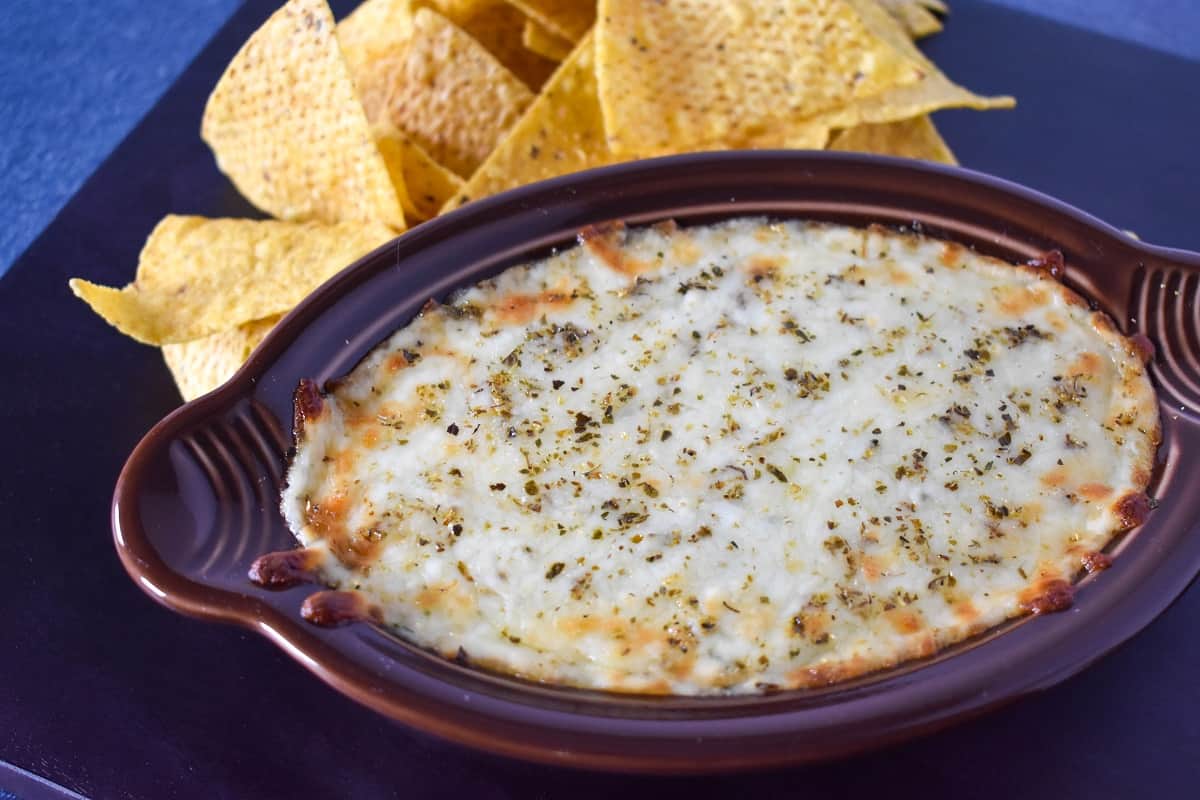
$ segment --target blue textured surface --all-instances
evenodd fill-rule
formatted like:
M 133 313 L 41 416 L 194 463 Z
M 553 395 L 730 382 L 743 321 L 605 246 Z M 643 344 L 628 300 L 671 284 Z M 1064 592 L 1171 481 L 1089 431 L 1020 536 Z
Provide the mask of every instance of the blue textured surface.
M 0 0 L 0 139 L 0 168 L 4 191 L 0 193 L 0 275 L 51 220 L 65 202 L 169 86 L 243 0 Z
M 996 4 L 1019 9 L 1060 22 L 1190 59 L 1200 59 L 1200 3 L 1195 0 L 991 0 Z M 955 0 L 947 0 L 952 7 Z
M 0 130 L 0 168 L 5 190 L 0 197 L 0 275 L 51 220 L 64 203 L 168 87 L 242 0 L 4 0 L 0 12 L 0 113 L 6 124 Z M 999 3 L 1186 57 L 1200 59 L 1200 3 L 1195 0 L 995 0 Z M 1019 42 L 1013 42 L 1015 57 L 1038 57 L 1021 51 Z

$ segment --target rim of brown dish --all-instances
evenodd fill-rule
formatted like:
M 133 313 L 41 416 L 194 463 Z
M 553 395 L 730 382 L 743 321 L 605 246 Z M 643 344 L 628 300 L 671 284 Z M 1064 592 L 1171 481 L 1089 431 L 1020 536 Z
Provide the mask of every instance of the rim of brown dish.
M 242 625 L 264 635 L 325 682 L 364 705 L 414 728 L 493 753 L 564 766 L 661 773 L 710 772 L 809 762 L 847 755 L 946 726 L 1066 679 L 1131 637 L 1167 608 L 1200 572 L 1200 493 L 1186 491 L 1186 476 L 1200 466 L 1200 255 L 1146 245 L 1068 205 L 1012 183 L 970 171 L 885 157 L 825 152 L 760 151 L 694 154 L 623 164 L 538 183 L 473 203 L 414 229 L 363 258 L 327 282 L 285 318 L 226 386 L 171 413 L 136 446 L 117 482 L 111 519 L 118 554 L 133 580 L 155 600 L 183 614 Z M 1149 370 L 1159 393 L 1163 438 L 1149 492 L 1160 503 L 1142 526 L 1112 542 L 1113 567 L 1083 580 L 1069 611 L 1012 621 L 931 657 L 825 688 L 719 698 L 647 697 L 539 685 L 454 664 L 408 644 L 374 624 L 318 629 L 299 618 L 305 588 L 271 592 L 248 582 L 246 568 L 261 553 L 295 546 L 276 508 L 290 436 L 293 392 L 301 377 L 323 381 L 346 373 L 377 343 L 412 318 L 426 301 L 572 242 L 583 225 L 615 219 L 638 225 L 670 218 L 687 225 L 747 214 L 915 228 L 1018 264 L 1051 248 L 1066 255 L 1066 282 L 1112 317 L 1124 334 L 1144 333 L 1158 349 Z

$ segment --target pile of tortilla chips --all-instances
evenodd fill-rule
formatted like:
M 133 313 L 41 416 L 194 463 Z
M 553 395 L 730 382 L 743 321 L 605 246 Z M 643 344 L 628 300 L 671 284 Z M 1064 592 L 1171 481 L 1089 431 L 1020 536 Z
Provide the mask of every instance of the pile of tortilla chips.
M 185 400 L 205 393 L 226 380 L 286 311 L 333 274 L 410 226 L 479 198 L 545 178 L 642 157 L 705 150 L 757 148 L 824 148 L 870 152 L 956 163 L 928 115 L 942 107 L 1001 108 L 1014 105 L 1009 97 L 980 97 L 951 82 L 914 45 L 912 39 L 941 31 L 942 0 L 366 0 L 338 24 L 324 0 L 289 0 L 242 46 L 210 96 L 200 129 L 220 168 L 248 200 L 275 219 L 263 221 L 168 216 L 155 228 L 143 249 L 134 281 L 120 290 L 73 279 L 71 289 L 117 329 L 138 340 L 161 348 Z

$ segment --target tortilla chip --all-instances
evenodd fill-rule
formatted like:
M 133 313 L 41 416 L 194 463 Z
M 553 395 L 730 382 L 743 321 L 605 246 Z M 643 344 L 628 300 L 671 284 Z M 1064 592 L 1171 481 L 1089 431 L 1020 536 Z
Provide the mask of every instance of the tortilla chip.
M 736 147 L 731 147 L 726 149 L 826 149 L 833 129 L 829 125 L 819 121 L 790 125 L 781 132 L 787 134 L 778 138 L 767 136 L 760 137 L 742 142 Z
M 828 144 L 829 149 L 835 150 L 874 153 L 924 160 L 954 165 L 958 162 L 927 114 L 909 119 L 886 123 L 861 125 L 850 129 L 836 132 Z
M 504 0 L 417 0 L 422 5 L 431 8 L 462 27 L 462 23 L 496 5 L 502 4 Z
M 245 323 L 233 329 L 188 342 L 163 345 L 162 352 L 166 363 L 185 402 L 190 401 L 211 391 L 226 382 L 248 358 L 254 349 L 283 316 L 275 315 L 264 319 Z
M 880 96 L 805 120 L 790 121 L 747 141 L 743 146 L 759 148 L 793 147 L 798 137 L 806 141 L 810 140 L 814 128 L 839 129 L 851 128 L 870 123 L 886 123 L 931 113 L 940 109 L 957 107 L 981 110 L 1011 108 L 1016 104 L 1012 97 L 985 97 L 977 95 L 951 82 L 939 71 L 933 70 L 920 83 L 887 92 Z
M 884 38 L 894 29 L 876 30 L 875 22 L 844 0 L 816 0 L 791 8 L 769 0 L 680 0 L 670 3 L 648 3 L 643 0 L 600 0 L 597 27 L 597 76 L 609 145 L 615 152 L 651 154 L 684 151 L 709 142 L 742 142 L 782 120 L 807 117 L 920 80 L 920 64 Z
M 1014 107 L 1015 99 L 1007 96 L 989 97 L 977 95 L 951 81 L 930 61 L 924 57 L 894 19 L 872 0 L 845 0 L 856 6 L 864 16 L 871 18 L 872 29 L 884 31 L 887 38 L 909 59 L 920 64 L 921 78 L 914 83 L 889 89 L 877 95 L 806 118 L 796 118 L 777 125 L 750 138 L 745 145 L 755 147 L 788 147 L 798 134 L 808 137 L 814 125 L 834 129 L 849 129 L 863 124 L 892 122 L 931 113 L 939 109 L 958 107 L 982 110 Z
M 916 48 L 911 37 L 901 23 L 881 6 L 877 0 L 840 0 L 854 11 L 861 23 L 902 59 L 914 69 L 918 80 L 922 73 L 922 67 L 931 63 L 920 50 Z M 902 85 L 909 85 L 915 81 L 907 81 L 884 88 L 889 89 Z
M 524 47 L 548 59 L 556 61 L 562 61 L 569 55 L 573 46 L 571 42 L 558 36 L 531 19 L 527 19 L 522 34 L 522 43 Z
M 590 29 L 596 20 L 597 12 L 597 0 L 507 0 L 514 6 L 549 32 L 573 44 L 578 42 Z
M 1013 108 L 1016 100 L 1008 96 L 989 97 L 977 95 L 953 83 L 942 73 L 935 69 L 917 84 L 896 89 L 862 103 L 855 107 L 824 115 L 836 127 L 846 127 L 867 122 L 887 122 L 933 112 L 940 109 L 958 107 L 979 110 Z
M 473 200 L 533 182 L 636 158 L 638 154 L 618 154 L 609 150 L 596 80 L 594 34 L 588 34 L 563 63 L 525 114 L 456 196 L 441 209 L 443 213 Z M 828 139 L 829 127 L 815 124 L 807 128 L 795 127 L 790 131 L 789 147 L 823 149 Z M 693 146 L 689 151 L 729 149 L 729 143 L 713 142 Z M 683 148 L 666 152 L 685 152 Z M 770 143 L 767 147 L 786 146 Z
M 352 73 L 356 73 L 368 62 L 393 53 L 396 49 L 404 47 L 412 35 L 414 9 L 412 0 L 364 0 L 353 12 L 337 23 L 335 31 L 338 43 L 344 58 Z
M 461 175 L 470 175 L 488 155 L 533 99 L 528 87 L 505 68 L 473 38 L 436 12 L 422 7 L 415 13 L 413 37 L 390 81 L 386 113 L 391 122 L 423 148 L 439 163 Z
M 909 60 L 918 64 L 921 70 L 921 79 L 914 83 L 890 89 L 879 95 L 862 102 L 865 107 L 875 103 L 878 109 L 889 107 L 894 109 L 906 105 L 917 110 L 895 116 L 896 110 L 886 120 L 878 118 L 887 112 L 876 110 L 867 112 L 871 122 L 892 121 L 906 118 L 946 107 L 968 107 L 980 110 L 991 108 L 1008 108 L 1016 105 L 1012 97 L 979 97 L 952 83 L 916 46 L 901 25 L 873 0 L 845 0 L 855 6 L 862 18 Z M 938 7 L 936 0 L 921 0 L 925 6 Z M 851 127 L 838 123 L 835 127 Z
M 944 29 L 941 20 L 928 8 L 916 0 L 877 0 L 889 14 L 893 16 L 912 39 L 922 38 L 939 32 Z
M 405 214 L 411 219 L 423 221 L 436 216 L 442 206 L 462 188 L 463 180 L 436 162 L 418 145 L 385 120 L 374 128 L 376 143 L 384 157 L 397 188 Z
M 916 4 L 920 5 L 933 12 L 943 15 L 947 15 L 950 10 L 948 5 L 942 0 L 915 0 Z
M 526 19 L 520 12 L 500 0 L 367 0 L 337 26 L 337 35 L 369 120 L 374 124 L 379 118 L 394 76 L 398 71 L 395 62 L 404 58 L 404 51 L 412 37 L 413 17 L 419 7 L 426 7 L 440 13 L 474 38 L 503 65 L 530 87 L 537 88 L 552 73 L 556 63 L 526 49 L 521 40 Z
M 353 80 L 355 88 L 369 122 L 375 123 L 384 111 L 392 77 L 398 70 L 408 43 L 412 37 L 414 12 L 411 0 L 367 0 L 338 24 L 336 30 L 337 39 Z
M 526 19 L 525 15 L 502 0 L 484 0 L 467 6 L 467 10 L 442 10 L 444 15 L 474 38 L 503 65 L 530 88 L 535 91 L 541 87 L 557 66 L 557 60 L 549 59 L 525 46 L 522 40 Z M 455 3 L 450 0 L 423 0 L 440 9 L 444 6 L 465 5 L 461 2 Z
M 290 0 L 250 37 L 229 65 L 207 102 L 200 134 L 213 150 L 218 165 L 250 202 L 279 219 L 333 223 L 343 221 L 379 221 L 403 231 L 404 219 L 384 163 L 371 138 L 369 127 L 333 33 L 334 21 L 325 0 Z
M 619 160 L 606 145 L 603 119 L 597 94 L 595 74 L 593 36 L 587 35 L 551 78 L 535 101 L 458 194 L 442 210 L 447 211 L 467 202 L 531 182 L 604 165 Z
M 350 222 L 331 225 L 179 216 L 165 217 L 152 232 L 141 253 L 135 281 L 119 290 L 72 278 L 71 290 L 116 328 L 140 342 L 157 345 L 190 341 L 289 310 L 329 277 L 396 235 L 385 224 Z

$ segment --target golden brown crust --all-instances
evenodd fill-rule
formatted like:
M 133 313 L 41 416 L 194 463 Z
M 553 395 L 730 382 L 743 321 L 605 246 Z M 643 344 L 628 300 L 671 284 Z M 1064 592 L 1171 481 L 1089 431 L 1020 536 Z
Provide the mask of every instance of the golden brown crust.
M 381 615 L 378 609 L 371 605 L 361 593 L 354 591 L 342 591 L 326 590 L 309 595 L 302 604 L 300 613 L 305 620 L 320 627 L 335 627 L 352 623 L 379 619 Z
M 570 305 L 574 298 L 567 292 L 546 290 L 537 294 L 513 293 L 499 299 L 496 305 L 497 316 L 501 322 L 510 325 L 524 325 L 548 311 Z
M 1047 580 L 1040 581 L 1022 592 L 1020 596 L 1020 607 L 1029 614 L 1037 615 L 1065 610 L 1073 604 L 1074 596 L 1074 588 L 1070 582 L 1060 578 L 1054 578 Z
M 1145 334 L 1139 332 L 1134 334 L 1127 339 L 1130 354 L 1140 359 L 1142 363 L 1147 365 L 1152 362 L 1156 354 L 1156 348 L 1154 344 Z
M 257 558 L 252 564 L 248 572 L 249 579 L 258 586 L 271 589 L 285 589 L 304 583 L 315 582 L 317 578 L 317 570 L 323 558 L 323 551 L 306 548 L 300 548 L 291 550 L 267 553 Z
M 1035 284 L 1029 286 L 1007 287 L 999 293 L 998 302 L 999 309 L 1004 313 L 1014 317 L 1022 317 L 1034 310 L 1045 306 L 1049 301 L 1049 294 L 1041 284 Z
M 1117 329 L 1108 315 L 1102 312 L 1093 312 L 1091 318 L 1091 322 L 1094 328 L 1101 333 L 1110 334 L 1119 334 Z
M 1128 492 L 1116 501 L 1113 506 L 1114 513 L 1122 530 L 1128 530 L 1143 524 L 1151 510 L 1150 498 L 1143 492 Z
M 960 244 L 953 242 L 945 242 L 943 246 L 940 260 L 943 266 L 950 267 L 954 267 L 958 265 L 963 255 L 964 249 Z
M 322 540 L 327 542 L 330 552 L 349 568 L 359 569 L 369 566 L 377 557 L 381 538 L 371 536 L 370 531 L 361 532 L 351 530 L 347 522 L 352 506 L 350 498 L 343 490 L 318 504 L 310 502 L 305 512 L 306 521 L 312 531 Z M 335 463 L 335 471 L 345 472 L 347 465 Z
M 302 442 L 306 423 L 317 421 L 325 409 L 320 389 L 315 382 L 309 379 L 302 379 L 294 393 L 293 402 L 294 411 L 293 428 L 296 444 Z
M 625 224 L 618 220 L 586 226 L 579 232 L 578 239 L 596 258 L 613 270 L 624 275 L 635 276 L 649 270 L 651 266 L 644 262 L 630 257 L 622 247 L 626 231 Z
M 1046 278 L 1061 281 L 1066 271 L 1064 257 L 1061 251 L 1057 249 L 1052 249 L 1032 258 L 1027 262 L 1028 266 L 1040 272 Z
M 752 280 L 760 280 L 771 277 L 781 266 L 779 259 L 765 256 L 758 256 L 750 259 L 745 265 L 745 269 L 750 275 Z
M 1082 568 L 1089 574 L 1095 573 L 1109 568 L 1112 564 L 1112 557 L 1102 552 L 1092 552 L 1084 555 L 1081 560 Z

